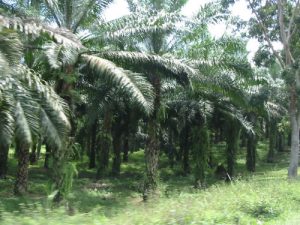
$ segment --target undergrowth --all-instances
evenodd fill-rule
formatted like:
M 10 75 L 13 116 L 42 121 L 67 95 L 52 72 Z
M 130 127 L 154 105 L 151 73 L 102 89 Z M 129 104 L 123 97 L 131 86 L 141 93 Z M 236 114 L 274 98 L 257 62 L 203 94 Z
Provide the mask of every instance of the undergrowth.
M 118 224 L 123 225 L 142 224 L 229 224 L 300 224 L 300 184 L 298 180 L 291 181 L 287 179 L 287 163 L 288 153 L 278 153 L 275 163 L 271 164 L 265 163 L 265 144 L 260 144 L 257 172 L 251 174 L 244 170 L 244 153 L 240 151 L 240 155 L 237 165 L 237 175 L 235 181 L 230 183 L 215 180 L 212 176 L 207 179 L 207 188 L 198 190 L 193 188 L 193 177 L 180 175 L 180 166 L 172 170 L 167 165 L 166 161 L 162 161 L 160 170 L 161 178 L 159 189 L 161 196 L 144 204 L 140 191 L 144 168 L 142 151 L 131 154 L 130 162 L 122 165 L 122 174 L 118 177 L 110 177 L 100 180 L 94 179 L 95 171 L 85 169 L 85 160 L 78 163 L 79 174 L 74 183 L 73 188 L 68 200 L 64 202 L 61 206 L 53 205 L 48 198 L 49 190 L 47 171 L 42 169 L 42 165 L 35 165 L 30 167 L 30 187 L 28 195 L 24 197 L 15 197 L 12 193 L 14 168 L 15 164 L 12 156 L 10 163 L 10 176 L 5 180 L 0 180 L 0 225 L 73 224 Z

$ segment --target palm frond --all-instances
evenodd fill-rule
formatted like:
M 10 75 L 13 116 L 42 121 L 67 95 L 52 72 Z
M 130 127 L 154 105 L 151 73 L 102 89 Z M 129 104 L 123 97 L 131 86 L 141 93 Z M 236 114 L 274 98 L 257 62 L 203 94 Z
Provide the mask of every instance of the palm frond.
M 157 33 L 161 32 L 166 33 L 173 31 L 183 30 L 184 28 L 178 25 L 183 20 L 183 16 L 176 12 L 169 13 L 163 10 L 159 11 L 153 11 L 145 10 L 143 11 L 138 11 L 114 20 L 102 23 L 95 28 L 100 31 L 96 33 L 95 38 L 99 39 L 100 36 L 104 40 L 109 41 L 122 40 L 126 37 L 127 41 L 129 37 L 139 38 L 143 38 L 147 37 L 151 33 Z
M 226 99 L 224 98 L 230 99 L 231 103 L 235 105 L 239 105 L 241 107 L 247 107 L 248 101 L 248 97 L 237 81 L 233 79 L 231 75 L 226 73 L 221 73 L 223 74 L 219 74 L 212 76 L 198 76 L 196 79 L 195 77 L 193 85 L 194 89 L 192 96 L 197 98 L 199 97 L 208 99 L 212 101 L 218 101 L 218 99 Z
M 33 106 L 32 105 L 28 103 L 28 99 L 26 96 L 27 102 L 22 104 L 19 100 L 16 104 L 15 109 L 15 128 L 16 126 L 15 134 L 16 138 L 21 141 L 27 145 L 31 145 L 34 134 L 33 133 L 33 131 L 36 135 L 38 132 L 38 126 L 39 128 L 38 118 L 36 118 L 37 112 L 37 107 Z
M 20 65 L 19 74 L 18 76 L 21 82 L 34 92 L 36 99 L 38 104 L 44 108 L 44 111 L 47 112 L 46 108 L 55 112 L 56 112 L 56 116 L 61 120 L 64 125 L 66 130 L 70 129 L 70 124 L 68 118 L 69 113 L 69 109 L 68 105 L 53 89 L 47 82 L 41 79 L 39 75 L 25 66 L 21 67 Z
M 228 15 L 218 13 L 221 11 L 222 7 L 222 6 L 219 1 L 214 1 L 216 2 L 210 2 L 203 5 L 199 10 L 194 19 L 194 24 L 199 25 L 197 26 L 202 25 L 215 24 L 227 18 L 228 16 Z
M 46 50 L 45 53 L 47 57 L 49 63 L 52 68 L 57 69 L 61 68 L 62 66 L 69 65 L 73 65 L 76 63 L 78 55 L 78 53 L 77 49 L 70 46 L 55 43 L 51 42 L 53 43 L 49 43 L 44 46 Z
M 177 117 L 183 124 L 182 126 L 186 126 L 186 123 L 193 124 L 199 124 L 199 122 L 205 123 L 204 122 L 208 119 L 206 118 L 211 116 L 213 111 L 213 107 L 212 103 L 206 100 L 198 100 L 198 101 L 190 99 L 184 99 L 178 99 L 169 101 L 166 103 L 167 107 L 168 114 L 173 117 Z
M 114 84 L 126 90 L 133 95 L 137 102 L 144 107 L 145 111 L 149 113 L 152 109 L 152 101 L 151 104 L 148 100 L 152 98 L 152 89 L 145 79 L 138 74 L 128 71 L 124 70 L 116 65 L 110 61 L 96 56 L 88 55 L 82 55 L 83 60 L 86 62 L 88 67 L 89 67 L 105 78 L 108 83 Z
M 17 108 L 15 117 L 16 127 L 16 136 L 23 142 L 30 144 L 33 137 L 42 134 L 46 137 L 46 142 L 56 150 L 60 150 L 62 147 L 70 129 L 70 124 L 67 116 L 69 112 L 67 104 L 59 97 L 48 83 L 44 81 L 35 73 L 25 66 L 19 66 L 16 76 L 17 80 L 13 81 L 17 91 L 14 95 L 14 97 L 17 101 L 16 108 Z
M 281 105 L 274 103 L 276 102 L 266 101 L 264 105 L 265 110 L 268 117 L 268 119 L 280 118 L 285 115 L 287 114 L 288 110 Z
M 41 108 L 41 122 L 42 132 L 45 136 L 45 140 L 53 149 L 57 150 L 61 150 L 64 145 L 65 141 L 68 134 L 68 130 L 66 128 L 65 123 L 61 120 L 57 114 L 57 112 L 52 110 L 51 108 L 44 105 L 44 108 Z
M 7 59 L 4 54 L 2 54 L 1 50 L 0 53 L 0 70 L 1 74 L 7 74 L 9 70 L 10 66 L 9 68 L 9 64 L 7 60 Z
M 11 143 L 14 131 L 14 122 L 13 113 L 14 115 L 13 108 L 14 108 L 13 101 L 11 94 L 12 93 L 2 92 L 0 93 L 3 95 L 0 102 L 0 125 L 1 123 L 0 130 L 0 139 L 1 143 L 8 145 Z
M 60 43 L 75 47 L 76 48 L 84 48 L 84 47 L 76 36 L 66 29 L 60 28 L 53 28 L 36 20 L 30 19 L 22 19 L 18 17 L 10 17 L 2 15 L 0 15 L 0 28 L 4 27 L 8 29 L 13 29 L 13 30 L 22 32 L 26 34 L 30 34 L 35 36 L 39 36 L 42 33 L 46 33 L 51 37 L 55 39 L 58 43 Z
M 252 125 L 243 114 L 243 112 L 234 106 L 227 102 L 221 102 L 221 105 L 219 102 L 215 107 L 216 109 L 224 115 L 228 117 L 229 117 L 229 119 L 238 121 L 241 126 L 249 133 L 255 133 Z
M 96 17 L 100 17 L 103 11 L 108 8 L 108 6 L 114 1 L 112 0 L 100 0 L 102 1 L 96 0 L 91 0 L 87 1 L 77 1 L 72 3 L 77 3 L 74 7 L 75 9 L 79 9 L 77 14 L 77 12 L 76 11 L 73 15 L 73 19 L 74 23 L 73 22 L 72 29 L 73 33 L 75 33 L 81 24 L 84 23 L 85 20 L 89 20 L 89 16 L 96 18 Z
M 136 89 L 140 91 L 140 100 L 136 101 L 138 103 L 145 109 L 146 109 L 146 112 L 149 113 L 153 110 L 154 94 L 153 86 L 146 80 L 145 76 L 142 75 L 137 73 L 129 73 L 128 76 L 131 81 L 132 84 L 136 86 Z
M 166 78 L 168 79 L 162 79 L 161 84 L 161 89 L 162 93 L 167 93 L 172 90 L 175 90 L 178 86 L 177 82 L 174 80 L 170 79 Z
M 159 72 L 162 76 L 166 76 L 177 80 L 179 84 L 185 85 L 190 84 L 190 79 L 197 74 L 197 70 L 180 61 L 181 60 L 167 58 L 155 55 L 137 52 L 133 52 L 119 51 L 120 52 L 112 51 L 100 52 L 98 56 L 127 65 L 133 66 L 137 69 L 148 70 L 148 71 Z
M 0 32 L 0 58 L 2 58 L 2 60 L 6 60 L 8 64 L 12 65 L 11 66 L 15 64 L 18 64 L 21 58 L 22 52 L 22 44 L 18 37 L 18 35 L 16 33 L 6 29 L 1 31 Z M 1 64 L 4 65 L 4 62 L 0 62 Z

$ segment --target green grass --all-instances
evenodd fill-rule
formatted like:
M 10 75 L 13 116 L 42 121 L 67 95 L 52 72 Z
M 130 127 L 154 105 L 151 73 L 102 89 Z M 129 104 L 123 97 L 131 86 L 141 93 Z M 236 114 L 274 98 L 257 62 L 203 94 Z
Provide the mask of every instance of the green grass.
M 101 180 L 95 180 L 95 170 L 85 170 L 86 160 L 78 163 L 79 174 L 74 184 L 73 190 L 67 202 L 59 207 L 53 205 L 47 197 L 50 193 L 47 171 L 42 168 L 42 161 L 38 164 L 30 167 L 30 187 L 28 195 L 24 197 L 15 197 L 12 193 L 16 163 L 11 154 L 9 179 L 0 180 L 0 225 L 67 224 L 142 224 L 277 224 L 300 224 L 300 184 L 298 180 L 292 181 L 287 180 L 287 164 L 288 153 L 278 153 L 275 163 L 271 164 L 265 163 L 266 144 L 260 144 L 258 151 L 258 164 L 257 173 L 251 174 L 245 170 L 245 151 L 241 150 L 237 163 L 237 179 L 230 184 L 218 181 L 209 174 L 207 189 L 197 190 L 193 188 L 193 176 L 181 176 L 179 164 L 172 171 L 167 165 L 167 159 L 162 156 L 160 172 L 160 197 L 146 203 L 142 203 L 141 192 L 141 183 L 143 179 L 144 163 L 142 150 L 130 155 L 130 162 L 122 165 L 122 174 L 117 178 L 108 177 Z M 221 160 L 225 145 L 219 145 L 213 149 L 217 161 Z

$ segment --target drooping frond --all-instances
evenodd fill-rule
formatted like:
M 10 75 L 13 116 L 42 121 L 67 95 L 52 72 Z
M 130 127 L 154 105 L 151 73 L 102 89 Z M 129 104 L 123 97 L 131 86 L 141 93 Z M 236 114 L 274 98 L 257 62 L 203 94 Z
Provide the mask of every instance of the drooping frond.
M 243 40 L 230 38 L 225 38 L 215 39 L 210 37 L 206 37 L 199 41 L 194 37 L 190 41 L 190 45 L 187 52 L 188 57 L 195 59 L 191 63 L 200 70 L 202 74 L 210 75 L 219 73 L 223 71 L 232 72 L 237 76 L 245 78 L 243 79 L 253 80 L 253 71 L 247 57 L 248 54 L 245 48 L 245 44 Z
M 187 123 L 192 124 L 196 124 L 203 123 L 206 121 L 207 117 L 211 116 L 213 109 L 212 103 L 206 100 L 198 101 L 190 99 L 181 99 L 177 100 L 172 100 L 167 102 L 167 108 L 168 114 L 172 115 L 176 117 L 182 122 L 184 127 Z
M 67 116 L 68 114 L 67 105 L 55 92 L 49 84 L 41 79 L 39 75 L 34 72 L 24 65 L 20 64 L 22 53 L 22 45 L 15 32 L 7 28 L 12 28 L 16 30 L 25 29 L 26 33 L 33 34 L 37 32 L 41 32 L 45 27 L 34 24 L 36 30 L 29 26 L 20 23 L 18 18 L 15 23 L 6 20 L 6 17 L 0 16 L 0 27 L 3 27 L 3 22 L 7 23 L 2 30 L 0 34 L 0 86 L 0 120 L 1 124 L 0 133 L 0 140 L 5 143 L 10 143 L 13 135 L 21 142 L 27 145 L 31 144 L 34 137 L 40 135 L 42 127 L 49 143 L 55 143 L 56 148 L 60 148 L 62 141 L 67 135 L 70 125 Z M 49 132 L 49 127 L 57 130 L 55 139 Z M 48 125 L 51 120 L 52 126 Z
M 30 103 L 26 102 L 21 103 L 19 100 L 16 104 L 15 109 L 15 124 L 16 128 L 15 133 L 17 139 L 21 141 L 27 145 L 31 145 L 33 137 L 33 133 L 32 132 L 38 133 L 38 129 L 39 125 L 38 121 L 39 121 L 37 116 L 36 118 L 37 112 L 37 108 L 36 106 L 32 106 Z
M 283 107 L 283 106 L 270 101 L 266 101 L 268 102 L 265 102 L 264 107 L 267 115 L 269 119 L 279 118 L 287 114 L 287 109 Z
M 6 74 L 9 70 L 9 64 L 5 56 L 5 55 L 0 52 L 0 71 L 2 74 Z
M 150 113 L 153 109 L 154 94 L 153 90 L 153 86 L 146 80 L 145 76 L 142 75 L 137 73 L 129 73 L 128 76 L 132 83 L 132 84 L 136 86 L 136 89 L 140 91 L 142 98 L 136 103 L 140 103 L 146 110 L 147 113 Z M 139 102 L 143 100 L 142 104 Z
M 59 112 L 53 111 L 50 107 L 46 107 L 48 106 L 43 104 L 44 108 L 41 108 L 41 121 L 42 133 L 44 134 L 46 142 L 54 149 L 58 149 L 58 150 L 62 149 L 63 146 L 68 133 L 68 130 L 67 130 L 65 125 L 62 120 L 61 120 L 57 114 Z
M 8 115 L 3 116 L 4 111 L 1 110 L 0 117 L 0 121 L 5 120 L 6 124 L 3 124 L 2 129 L 4 130 L 5 126 L 7 126 L 6 133 L 10 132 L 11 125 L 7 119 L 9 115 L 13 116 L 13 122 L 15 129 L 15 135 L 18 140 L 25 144 L 30 145 L 34 137 L 43 134 L 46 138 L 47 143 L 59 150 L 62 147 L 70 129 L 69 121 L 67 117 L 68 113 L 68 109 L 67 105 L 55 92 L 50 85 L 44 81 L 35 73 L 25 66 L 19 66 L 15 68 L 15 74 L 11 74 L 0 81 L 0 88 L 4 93 L 6 98 L 10 96 L 10 107 L 6 110 Z M 5 132 L 4 134 L 1 129 L 0 138 L 5 138 Z
M 60 44 L 52 43 L 54 42 L 50 43 L 49 43 L 44 46 L 46 50 L 45 53 L 48 59 L 48 61 L 51 67 L 55 69 L 58 69 L 65 65 L 73 65 L 76 63 L 78 55 L 78 51 L 77 49 L 70 46 Z
M 209 60 L 195 60 L 191 61 L 191 62 L 195 68 L 198 68 L 201 73 L 209 75 L 210 74 L 215 74 L 219 73 L 223 71 L 232 72 L 237 76 L 241 76 L 244 78 L 248 79 L 252 79 L 253 75 L 253 73 L 251 67 L 249 63 L 242 59 L 238 59 L 231 57 L 225 57 L 221 58 L 213 58 Z
M 178 81 L 178 83 L 185 85 L 189 84 L 191 78 L 197 74 L 197 71 L 193 68 L 182 62 L 176 59 L 171 59 L 155 55 L 137 52 L 132 52 L 118 51 L 120 52 L 112 51 L 103 52 L 99 53 L 99 56 L 107 59 L 128 65 L 133 66 L 138 69 L 148 69 L 148 71 L 159 72 L 161 75 L 169 77 Z
M 243 112 L 239 109 L 228 102 L 224 101 L 221 101 L 215 105 L 215 108 L 224 115 L 230 118 L 230 119 L 238 121 L 242 127 L 247 131 L 245 132 L 254 133 L 253 126 L 246 118 L 243 114 Z
M 16 64 L 20 61 L 22 53 L 22 44 L 18 37 L 16 33 L 6 29 L 1 31 L 0 32 L 0 67 L 7 63 L 3 62 L 6 61 L 10 65 L 12 65 Z
M 49 84 L 41 79 L 38 74 L 35 73 L 27 67 L 24 66 L 19 68 L 19 78 L 21 82 L 33 91 L 38 102 L 39 106 L 43 108 L 45 112 L 48 112 L 47 108 L 48 110 L 52 112 L 56 113 L 56 117 L 60 120 L 62 124 L 64 124 L 66 130 L 70 129 L 70 124 L 68 119 L 69 109 L 67 104 L 53 89 Z
M 38 21 L 31 19 L 23 19 L 16 17 L 11 17 L 0 15 L 0 28 L 4 27 L 10 29 L 12 29 L 16 31 L 20 31 L 26 33 L 24 34 L 29 34 L 33 35 L 38 36 L 42 33 L 46 33 L 51 37 L 55 39 L 58 43 L 60 43 L 75 47 L 76 48 L 84 48 L 84 47 L 81 43 L 76 36 L 66 29 L 60 28 L 53 28 Z
M 74 1 L 73 4 L 75 3 L 73 10 L 76 10 L 73 15 L 73 20 L 74 22 L 72 26 L 72 31 L 75 33 L 80 25 L 81 25 L 86 21 L 84 20 L 90 21 L 92 20 L 88 17 L 92 17 L 96 20 L 99 19 L 99 18 L 104 10 L 108 8 L 108 6 L 114 1 L 112 0 L 100 0 L 102 1 L 94 0 L 89 0 L 87 1 Z
M 1 91 L 0 110 L 0 125 L 1 123 L 0 130 L 0 139 L 1 143 L 8 145 L 11 143 L 14 131 L 14 122 L 13 113 L 14 115 L 13 108 L 14 108 L 13 101 L 11 94 L 4 92 Z M 3 90 L 2 87 L 1 90 Z
M 194 88 L 193 95 L 195 98 L 200 97 L 208 99 L 212 101 L 217 101 L 215 100 L 227 98 L 233 103 L 240 106 L 246 107 L 248 103 L 248 99 L 243 89 L 241 89 L 241 85 L 230 76 L 230 74 L 222 73 L 223 74 L 218 74 L 214 76 L 199 76 L 195 79 L 193 84 Z
M 167 93 L 171 91 L 171 90 L 175 90 L 178 86 L 177 82 L 175 81 L 177 80 L 170 79 L 166 78 L 168 79 L 162 79 L 161 82 L 161 92 L 163 93 Z
M 133 95 L 133 96 L 140 105 L 142 105 L 146 112 L 150 113 L 152 109 L 152 103 L 149 102 L 149 98 L 151 99 L 153 94 L 152 93 L 152 89 L 150 84 L 143 78 L 138 74 L 123 69 L 117 66 L 112 62 L 108 60 L 96 56 L 88 55 L 82 55 L 83 60 L 86 62 L 88 67 L 89 67 L 99 74 L 99 76 L 103 76 L 106 80 L 108 82 L 114 85 L 116 85 L 126 90 Z

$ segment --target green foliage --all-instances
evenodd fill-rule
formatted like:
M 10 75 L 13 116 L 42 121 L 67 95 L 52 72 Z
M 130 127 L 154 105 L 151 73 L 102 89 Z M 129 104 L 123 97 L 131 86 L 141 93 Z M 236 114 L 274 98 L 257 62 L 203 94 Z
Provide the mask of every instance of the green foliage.
M 29 146 L 38 138 L 42 138 L 51 152 L 50 168 L 53 184 L 51 198 L 58 202 L 65 198 L 65 208 L 49 209 L 45 193 L 46 178 L 30 177 L 31 193 L 24 199 L 8 199 L 10 182 L 3 181 L 4 191 L 0 188 L 0 196 L 5 198 L 4 202 L 29 200 L 28 205 L 16 204 L 21 215 L 4 212 L 9 210 L 0 208 L 0 223 L 30 224 L 34 223 L 31 217 L 37 217 L 39 223 L 56 224 L 63 223 L 114 224 L 234 224 L 271 223 L 288 215 L 291 208 L 278 206 L 282 201 L 284 206 L 293 206 L 296 210 L 297 201 L 287 195 L 289 188 L 294 189 L 292 193 L 299 194 L 294 183 L 288 183 L 283 179 L 281 164 L 275 166 L 265 175 L 257 174 L 253 177 L 244 171 L 244 151 L 239 149 L 240 128 L 258 137 L 266 120 L 275 119 L 279 121 L 286 113 L 287 103 L 282 77 L 288 85 L 294 85 L 299 67 L 297 62 L 281 72 L 279 63 L 269 53 L 269 48 L 262 47 L 255 57 L 256 65 L 269 68 L 253 69 L 247 58 L 246 40 L 238 36 L 226 36 L 216 39 L 209 34 L 208 26 L 229 19 L 228 24 L 236 23 L 242 27 L 242 22 L 228 15 L 228 8 L 235 0 L 223 0 L 205 4 L 191 20 L 179 13 L 188 0 L 127 0 L 131 14 L 112 21 L 104 21 L 101 14 L 113 0 L 96 1 L 92 0 L 36 1 L 18 1 L 14 4 L 1 1 L 0 34 L 0 141 L 8 145 L 14 141 Z M 249 34 L 263 40 L 269 35 L 271 41 L 280 39 L 277 18 L 277 6 L 275 2 L 255 0 L 248 3 L 266 26 L 266 30 L 262 30 L 259 23 L 251 19 Z M 146 150 L 130 154 L 130 161 L 121 165 L 122 170 L 117 179 L 107 176 L 112 153 L 114 163 L 121 163 L 120 152 L 133 149 L 127 149 L 132 139 L 139 143 L 138 135 L 143 136 L 142 148 Z M 147 175 L 144 191 L 157 188 L 166 196 L 140 207 L 140 181 Z M 230 185 L 217 182 L 213 175 L 214 163 L 223 163 L 227 158 L 228 174 L 236 176 Z M 296 35 L 291 38 L 292 53 L 299 54 L 298 27 L 290 24 Z M 86 154 L 90 155 L 90 163 L 98 159 L 98 170 L 87 168 Z M 288 1 L 284 17 L 286 24 L 294 6 Z M 287 130 L 287 123 L 283 119 L 278 126 L 270 129 L 277 129 L 282 133 Z M 213 141 L 220 142 L 210 149 L 210 132 L 220 136 Z M 260 126 L 247 120 L 250 113 L 260 122 Z M 188 174 L 189 158 L 194 169 L 193 176 Z M 260 171 L 266 171 L 263 163 L 258 159 Z M 33 204 L 35 195 L 44 203 Z M 195 186 L 208 188 L 196 190 L 191 187 L 194 181 Z M 184 164 L 185 177 L 181 177 L 182 171 L 180 164 Z M 280 57 L 288 55 L 284 52 L 276 58 L 282 64 Z M 172 164 L 167 166 L 166 151 Z M 263 181 L 272 177 L 276 173 L 276 180 Z M 101 179 L 96 180 L 90 179 L 97 174 Z M 10 169 L 14 169 L 14 163 L 9 162 Z M 42 169 L 32 166 L 30 171 Z M 81 39 L 75 33 L 87 36 Z M 212 168 L 208 169 L 208 157 L 210 162 Z M 52 80 L 46 83 L 42 77 Z M 272 138 L 271 149 L 275 142 Z M 79 173 L 78 179 L 73 178 Z
M 282 77 L 285 81 L 288 84 L 286 85 L 290 85 L 294 84 L 295 80 L 295 72 L 292 68 L 289 68 L 285 69 L 282 73 Z
M 76 168 L 76 164 L 67 160 L 69 160 L 66 156 L 58 155 L 57 155 L 51 158 L 51 159 L 52 181 L 53 179 L 52 188 L 52 192 L 49 196 L 49 199 L 53 200 L 58 203 L 67 198 L 69 194 L 72 191 L 73 179 L 76 175 L 77 177 L 78 172 Z
M 252 203 L 253 202 L 248 202 L 246 206 L 245 207 L 245 211 L 255 217 L 259 219 L 269 219 L 273 218 L 273 219 L 279 216 L 280 216 L 282 210 L 278 205 L 276 201 L 274 202 L 267 200 L 266 201 L 265 199 L 260 201 Z
M 120 87 L 126 89 L 133 97 L 142 107 L 147 113 L 151 113 L 153 106 L 152 107 L 153 96 L 153 89 L 151 85 L 141 76 L 141 74 L 134 73 L 131 71 L 125 70 L 118 66 L 112 62 L 103 58 L 91 55 L 82 55 L 83 60 L 87 62 L 87 66 L 98 73 L 101 77 L 102 75 L 106 81 L 111 84 L 115 84 Z
M 60 190 L 64 197 L 67 197 L 68 195 L 72 190 L 73 180 L 74 176 L 78 175 L 78 172 L 74 163 L 70 162 L 68 162 L 64 164 L 62 173 L 63 175 L 63 184 Z
M 289 181 L 285 179 L 287 160 L 287 153 L 278 156 L 278 160 L 284 160 L 274 164 L 265 164 L 260 160 L 257 173 L 247 174 L 243 169 L 238 172 L 245 173 L 241 179 L 230 184 L 220 182 L 209 186 L 203 190 L 196 190 L 188 186 L 193 183 L 193 177 L 183 177 L 170 173 L 166 176 L 162 176 L 160 188 L 165 191 L 165 197 L 144 204 L 138 192 L 139 181 L 141 181 L 143 168 L 143 150 L 131 155 L 131 162 L 123 166 L 124 175 L 117 179 L 105 179 L 98 181 L 81 176 L 92 172 L 80 167 L 81 178 L 74 180 L 74 188 L 69 197 L 69 205 L 58 207 L 53 207 L 42 198 L 40 185 L 46 180 L 39 180 L 38 172 L 32 167 L 31 174 L 34 178 L 33 182 L 32 195 L 36 196 L 34 201 L 30 196 L 13 200 L 9 195 L 7 187 L 12 183 L 8 180 L 0 180 L 0 222 L 4 225 L 14 224 L 19 225 L 33 225 L 42 223 L 53 224 L 121 224 L 223 224 L 290 224 L 298 218 L 300 196 L 299 181 Z M 265 143 L 258 145 L 264 149 L 259 148 L 259 153 L 266 153 Z M 167 159 L 163 158 L 161 164 L 165 165 Z M 9 211 L 7 207 L 12 207 Z M 163 172 L 164 168 L 159 171 Z
M 285 118 L 282 118 L 280 122 L 277 124 L 277 128 L 279 132 L 286 133 L 288 133 L 290 130 L 290 123 L 287 117 L 283 117 Z

